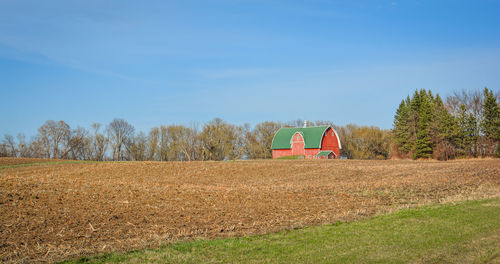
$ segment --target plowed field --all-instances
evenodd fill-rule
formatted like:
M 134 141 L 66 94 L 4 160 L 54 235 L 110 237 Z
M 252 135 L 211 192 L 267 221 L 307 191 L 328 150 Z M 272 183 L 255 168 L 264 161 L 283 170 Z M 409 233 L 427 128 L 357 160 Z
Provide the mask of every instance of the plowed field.
M 500 196 L 500 160 L 470 160 L 443 162 L 431 161 L 355 161 L 351 160 L 317 161 L 300 160 L 292 161 L 268 161 L 220 162 L 135 162 L 113 163 L 52 164 L 0 169 L 0 260 L 6 262 L 51 262 L 85 254 L 150 247 L 175 240 L 198 237 L 219 237 L 266 233 L 280 230 L 341 221 L 349 221 L 410 206 L 431 203 Z
M 33 158 L 7 158 L 4 157 L 0 158 L 0 166 L 17 165 L 22 164 L 41 163 L 45 162 L 64 161 L 62 160 L 47 159 Z

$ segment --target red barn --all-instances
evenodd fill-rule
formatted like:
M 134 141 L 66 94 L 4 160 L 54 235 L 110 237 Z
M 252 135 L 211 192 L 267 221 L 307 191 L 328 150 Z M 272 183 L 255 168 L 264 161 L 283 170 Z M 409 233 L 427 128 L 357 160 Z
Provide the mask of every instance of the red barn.
M 341 146 L 340 140 L 335 130 L 329 126 L 318 126 L 316 127 L 290 128 L 282 128 L 277 131 L 272 142 L 272 147 L 273 158 L 296 155 L 302 155 L 307 159 L 338 159 Z

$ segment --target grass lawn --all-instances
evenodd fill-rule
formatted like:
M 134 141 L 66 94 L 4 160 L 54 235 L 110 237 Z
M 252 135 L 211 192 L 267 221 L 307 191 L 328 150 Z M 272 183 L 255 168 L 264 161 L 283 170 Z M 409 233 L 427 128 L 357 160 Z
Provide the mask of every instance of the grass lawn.
M 462 202 L 457 204 L 435 205 L 399 211 L 391 214 L 349 223 L 341 223 L 281 232 L 267 235 L 237 238 L 180 242 L 164 246 L 158 249 L 133 251 L 124 254 L 112 253 L 65 262 L 66 263 L 111 263 L 115 262 L 138 263 L 345 263 L 500 263 L 500 199 L 492 199 Z
M 290 160 L 303 159 L 306 157 L 303 155 L 293 155 L 289 156 L 285 156 L 277 158 L 279 160 Z

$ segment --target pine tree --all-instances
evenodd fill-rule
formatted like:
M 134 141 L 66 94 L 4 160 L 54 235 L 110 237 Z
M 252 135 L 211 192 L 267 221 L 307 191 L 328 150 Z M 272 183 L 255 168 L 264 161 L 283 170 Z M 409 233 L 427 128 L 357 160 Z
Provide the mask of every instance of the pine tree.
M 431 139 L 433 143 L 433 148 L 438 144 L 440 140 L 441 140 L 439 131 L 442 120 L 443 112 L 447 112 L 447 111 L 444 106 L 443 102 L 441 98 L 438 93 L 434 98 L 432 95 L 430 91 L 429 90 L 429 94 L 431 101 L 431 123 L 430 127 Z
M 484 135 L 487 140 L 493 144 L 497 146 L 496 149 L 496 155 L 500 157 L 500 143 L 499 145 L 500 137 L 500 109 L 497 102 L 495 97 L 492 91 L 485 87 L 484 91 L 483 114 L 483 120 L 481 124 L 481 131 Z
M 461 105 L 457 118 L 458 128 L 459 129 L 457 139 L 457 146 L 462 154 L 465 155 L 472 153 L 473 144 L 478 140 L 475 132 L 475 128 L 477 123 L 476 119 L 472 113 L 469 113 L 464 105 Z
M 457 139 L 459 134 L 459 129 L 458 124 L 455 117 L 450 114 L 448 111 L 443 113 L 439 131 L 442 142 L 442 146 L 444 147 L 444 151 L 447 159 L 454 158 L 456 154 Z
M 409 109 L 407 104 L 405 100 L 402 100 L 396 112 L 394 119 L 394 136 L 398 149 L 401 154 L 407 154 L 411 150 L 411 146 L 409 140 L 410 131 L 409 122 Z
M 418 133 L 420 124 L 419 123 L 419 116 L 421 104 L 421 99 L 420 94 L 417 89 L 413 96 L 412 96 L 408 105 L 409 107 L 409 113 L 408 111 L 409 120 L 408 124 L 409 128 L 409 134 L 408 143 L 411 151 L 414 152 L 416 147 L 417 133 Z
M 420 105 L 418 115 L 418 126 L 417 137 L 415 146 L 415 150 L 413 156 L 414 159 L 421 158 L 429 158 L 432 154 L 432 144 L 430 135 L 430 131 L 432 119 L 432 107 L 430 97 L 425 90 L 420 90 Z
M 433 144 L 433 157 L 442 160 L 447 160 L 451 158 L 455 157 L 456 150 L 455 145 L 455 141 L 457 134 L 458 129 L 455 118 L 449 113 L 444 104 L 438 93 L 434 99 L 432 112 L 433 116 L 433 119 L 431 127 L 431 137 Z

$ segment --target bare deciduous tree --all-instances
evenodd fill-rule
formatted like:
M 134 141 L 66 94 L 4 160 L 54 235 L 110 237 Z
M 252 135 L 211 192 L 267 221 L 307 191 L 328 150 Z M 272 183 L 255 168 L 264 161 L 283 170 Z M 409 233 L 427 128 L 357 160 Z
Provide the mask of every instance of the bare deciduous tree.
M 279 129 L 282 125 L 281 123 L 269 121 L 268 121 L 257 124 L 251 132 L 248 128 L 244 133 L 246 135 L 245 142 L 247 153 L 248 158 L 254 159 L 256 158 L 260 159 L 271 158 L 272 154 L 271 146 L 274 135 Z
M 237 140 L 237 136 L 235 127 L 225 122 L 219 118 L 215 118 L 215 119 L 207 123 L 204 127 L 200 135 L 200 139 L 202 143 L 204 159 L 207 160 L 216 160 L 233 159 L 236 157 L 235 146 L 235 141 Z
M 158 127 L 153 127 L 150 131 L 147 138 L 148 145 L 147 148 L 147 156 L 148 160 L 158 160 L 158 148 L 160 131 Z
M 187 151 L 189 154 L 189 159 L 187 160 L 200 160 L 202 157 L 201 153 L 202 151 L 202 147 L 199 135 L 199 131 L 198 124 L 193 122 L 190 125 L 186 131 L 187 135 L 186 136 L 186 145 Z
M 172 125 L 167 127 L 168 131 L 169 141 L 170 142 L 169 147 L 169 158 L 172 160 L 191 160 L 191 156 L 189 152 L 189 138 L 192 134 L 189 128 L 185 127 L 181 125 Z
M 0 145 L 0 157 L 8 157 L 9 155 L 9 151 L 7 145 L 3 142 L 1 142 Z
M 387 130 L 383 130 L 377 127 L 360 126 L 349 124 L 344 127 L 337 127 L 336 130 L 338 133 L 341 140 L 342 148 L 342 154 L 355 159 L 386 159 L 389 155 L 391 136 L 391 132 Z
M 107 126 L 107 131 L 112 148 L 113 156 L 113 160 L 122 160 L 125 148 L 127 142 L 133 135 L 134 131 L 134 127 L 124 120 L 122 119 L 115 119 Z
M 166 126 L 160 126 L 159 131 L 159 151 L 158 149 L 159 156 L 159 160 L 161 161 L 165 161 L 169 160 L 168 153 L 169 155 L 170 139 L 168 133 L 168 127 Z
M 106 149 L 107 149 L 108 141 L 107 137 L 102 133 L 101 134 L 100 130 L 102 126 L 100 123 L 93 123 L 92 126 L 93 133 L 91 143 L 91 151 L 92 159 L 99 161 L 103 161 L 105 157 Z
M 461 105 L 464 105 L 467 111 L 473 114 L 476 119 L 480 116 L 482 109 L 483 95 L 480 90 L 466 90 L 464 89 L 459 91 L 454 91 L 452 95 L 446 98 L 446 106 L 452 115 L 458 115 L 461 111 L 460 109 Z
M 147 139 L 144 133 L 141 130 L 135 137 L 131 137 L 129 141 L 127 142 L 126 146 L 128 155 L 128 159 L 132 160 L 141 161 L 146 160 L 147 143 Z
M 32 157 L 33 155 L 31 148 L 31 144 L 27 142 L 26 141 L 24 134 L 20 133 L 17 136 L 18 146 L 17 144 L 18 152 L 20 157 Z
M 12 135 L 6 134 L 5 133 L 4 138 L 2 143 L 5 147 L 6 156 L 13 157 L 17 157 L 18 151 L 16 147 L 16 143 L 14 138 Z
M 68 153 L 70 146 L 69 142 L 71 137 L 71 131 L 69 125 L 62 121 L 63 120 L 56 122 L 52 120 L 47 120 L 38 130 L 38 136 L 39 143 L 45 154 L 45 158 L 67 158 L 64 156 Z
M 479 139 L 480 133 L 480 125 L 482 122 L 482 115 L 483 93 L 479 90 L 466 90 L 464 89 L 460 91 L 454 91 L 452 95 L 447 97 L 445 106 L 452 115 L 456 117 L 460 116 L 462 113 L 462 106 L 464 106 L 466 113 L 470 114 L 474 122 L 472 125 L 472 137 Z M 482 148 L 477 140 L 472 143 L 469 154 L 476 156 L 481 152 L 480 149 Z
M 68 152 L 72 159 L 79 160 L 87 160 L 92 159 L 91 140 L 89 136 L 89 132 L 85 129 L 81 127 L 79 127 L 72 131 L 71 138 L 69 144 Z

